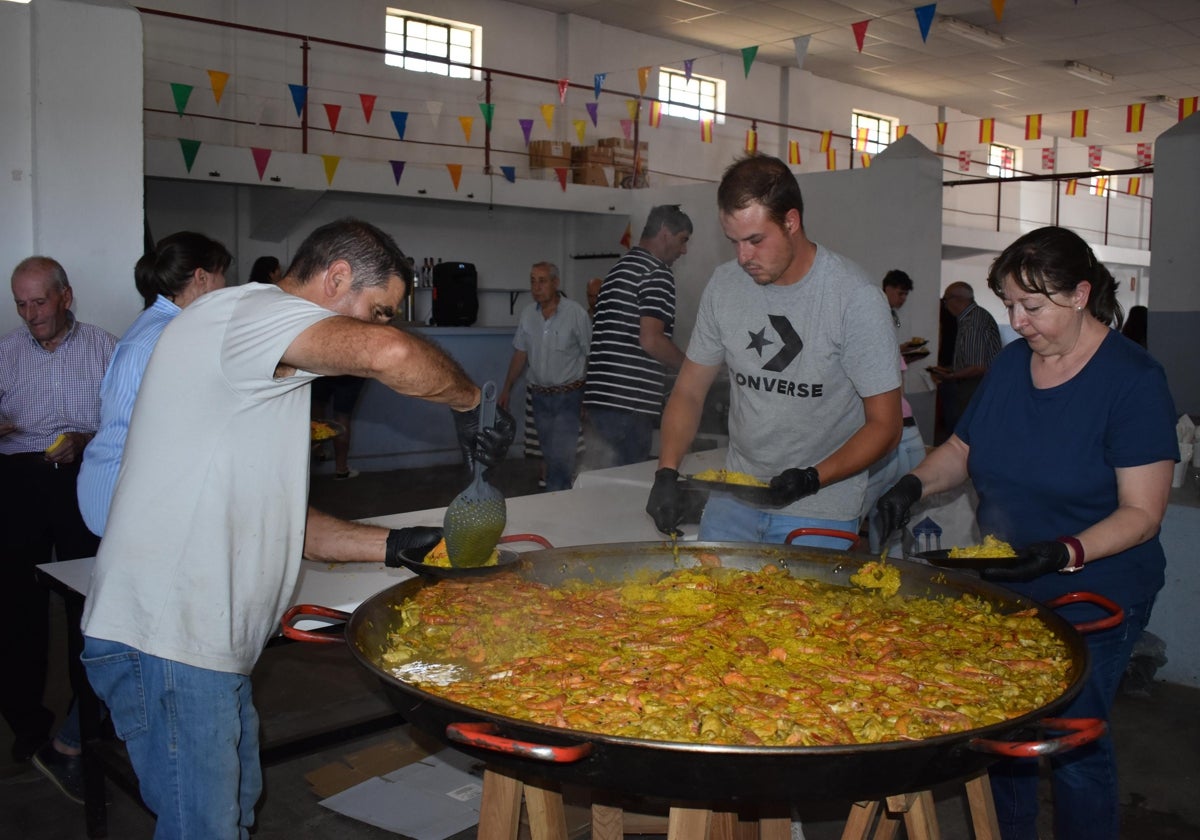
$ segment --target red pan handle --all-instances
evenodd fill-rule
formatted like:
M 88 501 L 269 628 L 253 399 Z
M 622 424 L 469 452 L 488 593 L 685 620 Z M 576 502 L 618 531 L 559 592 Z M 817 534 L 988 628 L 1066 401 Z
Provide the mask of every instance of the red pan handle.
M 300 616 L 317 616 L 346 622 L 350 617 L 350 613 L 322 606 L 301 604 L 294 606 L 287 610 L 281 620 L 281 631 L 283 636 L 291 640 L 326 644 L 344 642 L 344 637 L 299 629 L 291 626 Z
M 977 751 L 1008 757 L 1037 757 L 1057 754 L 1095 741 L 1107 731 L 1107 725 L 1104 720 L 1097 718 L 1063 719 L 1058 718 L 1045 718 L 1038 724 L 1045 728 L 1057 731 L 1067 730 L 1070 734 L 1042 741 L 1008 742 L 985 739 L 973 739 L 968 742 L 970 747 Z
M 446 726 L 446 735 L 449 740 L 466 745 L 550 763 L 571 763 L 584 758 L 592 752 L 594 746 L 588 741 L 568 747 L 544 745 L 502 737 L 495 734 L 499 729 L 495 724 L 484 722 L 452 723 Z
M 511 535 L 502 536 L 499 541 L 500 544 L 505 544 L 521 542 L 531 542 L 536 543 L 547 549 L 552 549 L 553 545 L 548 540 L 541 536 L 534 534 L 515 534 Z
M 1113 628 L 1121 624 L 1124 618 L 1123 609 L 1113 601 L 1095 593 L 1085 591 L 1066 593 L 1048 602 L 1047 605 L 1054 608 L 1068 604 L 1082 602 L 1094 604 L 1109 613 L 1109 617 L 1072 625 L 1080 633 L 1089 633 Z
M 859 535 L 851 532 L 841 530 L 821 528 L 797 528 L 789 533 L 786 537 L 784 543 L 791 544 L 794 539 L 803 536 L 824 536 L 843 539 L 847 540 L 849 544 L 846 549 L 853 548 L 859 539 Z

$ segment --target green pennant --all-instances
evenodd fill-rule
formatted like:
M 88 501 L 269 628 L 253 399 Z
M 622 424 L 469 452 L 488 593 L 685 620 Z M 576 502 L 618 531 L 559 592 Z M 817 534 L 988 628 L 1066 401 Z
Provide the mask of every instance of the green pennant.
M 491 130 L 495 106 L 491 103 L 480 103 L 479 106 L 484 117 L 486 126 L 489 131 Z
M 175 105 L 180 116 L 183 116 L 186 107 L 193 89 L 192 85 L 177 83 L 171 83 L 171 87 Z
M 201 141 L 189 139 L 179 138 L 179 142 L 184 158 L 187 170 L 189 174 L 192 169 Z
M 756 56 L 758 48 L 757 46 L 743 48 L 741 51 L 743 59 L 745 76 L 748 77 L 752 65 Z

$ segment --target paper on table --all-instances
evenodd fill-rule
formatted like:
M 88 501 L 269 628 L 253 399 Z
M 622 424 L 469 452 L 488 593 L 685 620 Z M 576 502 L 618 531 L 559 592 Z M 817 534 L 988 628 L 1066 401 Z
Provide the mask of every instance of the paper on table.
M 483 781 L 473 770 L 482 770 L 482 764 L 455 750 L 446 749 L 383 776 L 378 776 L 321 801 L 321 805 L 351 818 L 419 840 L 443 840 L 478 824 Z

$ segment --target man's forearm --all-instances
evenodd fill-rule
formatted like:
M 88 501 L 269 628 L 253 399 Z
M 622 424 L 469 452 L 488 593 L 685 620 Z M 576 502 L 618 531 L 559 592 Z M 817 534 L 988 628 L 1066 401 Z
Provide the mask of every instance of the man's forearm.
M 397 331 L 399 341 L 393 343 L 389 351 L 378 355 L 375 378 L 399 393 L 449 405 L 454 410 L 465 411 L 475 407 L 480 401 L 480 390 L 469 378 L 459 363 L 434 344 L 411 333 Z
M 340 519 L 310 507 L 307 516 L 303 555 L 305 559 L 323 562 L 384 562 L 388 529 Z

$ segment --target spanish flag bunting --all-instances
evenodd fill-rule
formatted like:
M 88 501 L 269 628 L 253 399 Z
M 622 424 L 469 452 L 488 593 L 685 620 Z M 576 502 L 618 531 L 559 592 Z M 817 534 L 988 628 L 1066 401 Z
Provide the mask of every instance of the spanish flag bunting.
M 861 154 L 861 164 L 864 169 L 869 167 L 871 163 L 871 155 L 865 152 Z
M 1088 145 L 1088 166 L 1094 168 L 1101 166 L 1102 152 L 1102 147 L 1097 145 Z
M 520 118 L 518 121 L 521 127 L 523 134 L 525 145 L 528 146 L 530 142 L 532 125 L 533 125 L 533 120 L 528 118 Z
M 1065 194 L 1073 197 L 1076 193 L 1077 187 L 1077 179 L 1070 179 L 1066 181 L 1065 188 Z
M 465 142 L 469 144 L 471 140 L 471 136 L 473 128 L 473 122 L 474 118 L 470 116 L 459 116 L 459 121 L 465 138 Z
M 395 184 L 398 185 L 403 174 L 406 162 L 405 161 L 391 160 L 389 162 L 391 166 L 393 173 Z
M 637 73 L 639 90 L 640 94 L 644 95 L 652 67 L 649 66 L 639 67 Z
M 552 128 L 556 105 L 555 107 L 551 102 L 550 104 L 541 104 L 541 114 L 548 128 Z
M 756 56 L 758 50 L 757 46 L 748 47 L 742 48 L 741 53 L 743 58 L 744 70 L 744 75 L 748 78 L 749 73 Z
M 713 135 L 713 120 L 710 119 L 700 120 L 700 134 L 702 142 L 711 144 Z
M 451 179 L 455 191 L 457 192 L 459 188 L 462 172 L 462 164 L 446 164 L 446 167 Z
M 862 52 L 864 44 L 865 35 L 871 19 L 867 19 L 852 24 L 852 28 L 856 43 L 858 52 Z
M 1152 162 L 1152 145 L 1149 143 L 1137 143 L 1137 155 L 1139 166 L 1149 166 Z
M 555 172 L 561 188 L 564 192 L 566 189 L 568 174 L 568 168 L 564 167 L 556 167 Z
M 623 119 L 619 121 L 621 126 L 623 137 L 627 140 L 632 139 L 632 130 L 633 122 L 628 119 Z
M 631 121 L 635 121 L 638 119 L 638 115 L 640 104 L 639 100 L 635 99 L 626 99 L 625 104 L 627 109 L 627 113 Z
M 1194 96 L 1192 97 L 1180 97 L 1178 107 L 1178 118 L 1180 122 L 1195 113 L 1197 109 L 1198 97 Z
M 261 148 L 253 148 L 251 149 L 260 181 L 264 178 L 265 171 L 273 152 L 269 149 Z
M 1095 194 L 1098 196 L 1103 196 L 1107 186 L 1107 177 L 1101 176 L 1095 178 Z
M 490 131 L 492 127 L 495 105 L 492 103 L 479 103 L 480 110 L 485 120 L 485 128 Z
M 1055 168 L 1056 158 L 1055 148 L 1051 147 L 1044 147 L 1042 150 L 1042 170 L 1052 170 Z
M 334 155 L 320 155 L 323 161 L 324 169 L 327 181 L 327 184 L 331 185 L 340 161 L 341 157 Z
M 896 138 L 897 140 L 907 135 L 909 127 L 910 126 L 901 124 L 896 126 Z
M 966 150 L 959 151 L 958 158 L 959 170 L 965 172 L 969 172 L 971 167 L 970 151 Z
M 1140 176 L 1130 176 L 1128 183 L 1127 191 L 1129 195 L 1136 196 L 1140 194 L 1140 183 L 1141 179 Z
M 1040 140 L 1042 136 L 1042 114 L 1031 114 L 1026 116 L 1025 121 L 1025 140 Z
M 869 135 L 869 130 L 865 127 L 861 127 L 857 129 L 856 136 L 855 147 L 856 151 L 864 151 L 866 148 Z
M 339 120 L 342 105 L 338 104 L 324 103 L 324 107 L 331 132 L 336 133 L 338 120 Z
M 801 165 L 801 158 L 800 145 L 798 140 L 790 140 L 788 144 L 788 163 L 792 165 Z
M 170 83 L 171 90 L 178 114 L 182 117 L 194 86 L 176 83 Z
M 207 72 L 209 76 L 215 101 L 219 106 L 226 85 L 230 77 L 229 73 L 210 69 Z
M 649 117 L 648 122 L 651 127 L 657 128 L 661 125 L 662 111 L 662 103 L 657 100 L 651 100 L 649 108 Z
M 754 129 L 749 129 L 746 131 L 745 142 L 745 151 L 749 154 L 754 154 L 757 152 L 758 144 L 757 131 Z
M 994 142 L 994 118 L 984 118 L 979 121 L 979 143 L 984 144 L 990 144 Z
M 632 240 L 632 232 L 631 223 L 627 223 L 627 226 L 619 242 L 624 248 L 630 248 Z
M 826 159 L 826 166 L 827 170 L 836 170 L 837 166 L 837 153 L 836 149 L 831 147 L 825 151 Z
M 569 86 L 569 79 L 559 79 L 557 84 L 560 101 L 560 103 L 565 103 L 565 99 Z
M 937 139 L 937 144 L 940 146 L 945 144 L 947 131 L 948 123 L 943 121 L 935 123 Z
M 821 138 L 819 148 L 820 152 L 828 152 L 831 148 L 832 130 L 827 130 L 822 132 L 821 133 Z
M 178 138 L 187 171 L 191 172 L 201 141 L 190 139 Z M 261 181 L 262 173 L 260 170 L 259 175 Z
M 1088 109 L 1079 109 L 1072 112 L 1071 129 L 1070 137 L 1074 138 L 1079 137 L 1086 137 L 1087 133 Z
M 580 146 L 585 145 L 586 120 L 580 119 L 576 119 L 572 121 L 574 126 L 579 143 Z
M 1145 107 L 1145 103 L 1138 103 L 1127 106 L 1126 133 L 1136 133 L 1142 131 L 1144 125 Z
M 377 96 L 373 94 L 368 94 L 360 93 L 359 96 L 365 122 L 369 124 L 371 120 Z M 490 127 L 490 118 L 489 125 Z

